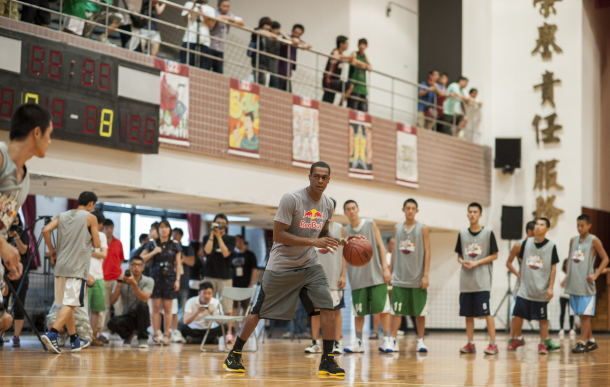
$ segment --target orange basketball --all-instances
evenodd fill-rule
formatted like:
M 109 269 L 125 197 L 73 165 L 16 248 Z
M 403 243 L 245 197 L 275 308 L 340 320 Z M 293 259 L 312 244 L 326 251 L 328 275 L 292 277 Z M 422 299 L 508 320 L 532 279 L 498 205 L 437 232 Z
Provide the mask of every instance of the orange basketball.
M 361 239 L 353 238 L 348 240 L 343 250 L 343 256 L 347 263 L 351 265 L 356 267 L 360 267 L 366 265 L 370 261 L 372 257 L 373 251 L 371 244 L 365 239 Z

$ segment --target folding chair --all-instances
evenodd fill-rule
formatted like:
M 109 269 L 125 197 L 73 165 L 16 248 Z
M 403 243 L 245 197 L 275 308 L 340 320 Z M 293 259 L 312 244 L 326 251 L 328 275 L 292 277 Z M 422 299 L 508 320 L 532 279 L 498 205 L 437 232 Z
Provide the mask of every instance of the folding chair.
M 207 322 L 217 322 L 221 327 L 223 338 L 224 338 L 226 334 L 224 324 L 230 322 L 243 322 L 251 310 L 256 290 L 255 288 L 247 288 L 223 287 L 219 308 L 221 312 L 221 315 L 207 316 L 203 319 Z M 234 301 L 239 301 L 250 300 L 250 303 L 243 316 L 225 316 L 222 307 L 222 302 L 225 297 Z M 228 352 L 230 351 L 225 340 L 225 351 L 206 349 L 204 347 L 211 328 L 211 323 L 210 326 L 207 330 L 200 347 L 202 352 Z M 255 349 L 251 350 L 242 350 L 245 352 L 256 352 L 258 349 L 258 337 L 254 331 Z

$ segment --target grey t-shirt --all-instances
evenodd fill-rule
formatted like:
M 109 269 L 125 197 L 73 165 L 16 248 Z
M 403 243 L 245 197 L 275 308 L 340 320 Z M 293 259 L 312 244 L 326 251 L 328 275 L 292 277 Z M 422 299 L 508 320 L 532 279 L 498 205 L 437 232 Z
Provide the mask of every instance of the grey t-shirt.
M 88 212 L 84 210 L 78 210 L 74 209 L 61 213 L 58 218 L 57 237 L 57 258 L 54 270 L 55 277 L 79 278 L 84 280 L 88 279 L 91 257 L 91 252 L 93 248 L 92 239 L 87 223 Z
M 425 263 L 425 254 L 423 236 L 422 232 L 423 224 L 418 222 L 409 230 L 405 229 L 405 222 L 397 223 L 395 236 L 394 259 L 392 285 L 407 288 L 421 288 L 421 281 L 424 275 Z
M 321 249 L 316 249 L 318 254 L 319 260 L 325 272 L 331 290 L 339 290 L 339 280 L 342 274 L 343 260 L 343 248 L 341 245 L 338 250 L 332 253 L 330 251 Z M 329 233 L 332 237 L 339 239 L 341 238 L 342 225 L 335 221 L 330 228 Z
M 318 238 L 321 231 L 330 220 L 334 209 L 332 202 L 324 193 L 319 201 L 314 201 L 309 195 L 306 188 L 302 188 L 283 195 L 274 220 L 290 226 L 288 232 L 299 237 L 314 239 Z M 320 264 L 315 248 L 311 246 L 291 246 L 280 243 L 274 242 L 270 254 L 266 270 L 279 271 L 285 271 L 308 267 Z
M 492 254 L 498 252 L 496 241 L 493 232 L 490 228 L 484 227 L 478 232 L 474 233 L 469 228 L 462 230 L 458 236 L 458 240 L 455 251 L 462 256 L 463 260 L 468 261 L 473 261 L 482 260 Z M 460 281 L 460 293 L 471 293 L 485 291 L 491 291 L 492 273 L 492 262 L 486 264 L 477 266 L 471 269 L 461 268 Z
M 346 269 L 352 290 L 355 290 L 378 285 L 381 285 L 385 283 L 381 258 L 379 252 L 379 250 L 375 236 L 373 225 L 373 220 L 369 219 L 363 219 L 359 225 L 354 229 L 349 223 L 345 228 L 345 237 L 352 235 L 362 235 L 368 240 L 372 247 L 373 255 L 371 259 L 365 266 L 358 267 L 347 264 Z
M 592 296 L 596 294 L 596 287 L 595 282 L 591 283 L 585 278 L 595 272 L 594 264 L 596 259 L 596 255 L 592 254 L 592 244 L 595 236 L 591 234 L 582 242 L 580 242 L 580 236 L 576 236 L 572 243 L 569 260 L 568 268 L 568 272 L 565 289 L 565 293 L 573 295 L 584 296 Z
M 135 307 L 139 301 L 134 290 L 132 285 L 127 284 L 123 283 L 120 290 L 121 292 L 121 300 L 123 315 L 127 314 L 131 309 L 135 308 Z M 148 293 L 152 294 L 154 286 L 154 280 L 151 278 L 141 274 L 141 278 L 138 282 L 138 286 L 142 292 Z
M 521 267 L 521 283 L 517 295 L 518 297 L 532 301 L 541 302 L 547 302 L 546 293 L 550 285 L 550 278 L 553 265 L 556 265 L 559 261 L 555 244 L 547 239 L 539 243 L 535 243 L 534 237 L 530 237 L 521 245 L 520 256 L 523 260 Z
M 8 152 L 8 145 L 4 142 L 0 142 L 0 152 L 3 158 L 2 166 L 0 168 L 0 235 L 6 237 L 8 231 L 20 208 L 27 198 L 30 185 L 30 178 L 26 168 L 22 181 L 18 183 L 18 171 Z

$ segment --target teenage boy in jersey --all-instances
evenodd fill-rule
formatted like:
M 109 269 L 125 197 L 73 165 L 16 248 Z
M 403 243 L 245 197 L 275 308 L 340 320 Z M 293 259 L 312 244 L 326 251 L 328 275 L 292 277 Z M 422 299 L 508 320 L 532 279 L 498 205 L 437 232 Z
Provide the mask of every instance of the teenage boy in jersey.
M 0 141 L 0 261 L 0 286 L 3 282 L 4 270 L 2 262 L 6 265 L 9 279 L 14 280 L 21 278 L 23 267 L 20 261 L 21 257 L 18 250 L 7 241 L 7 234 L 20 208 L 27 198 L 30 184 L 30 179 L 25 163 L 33 157 L 44 158 L 51 142 L 50 138 L 53 130 L 51 114 L 41 106 L 34 104 L 26 104 L 17 108 L 13 114 L 10 125 L 9 144 Z
M 358 268 L 347 264 L 347 274 L 349 278 L 352 290 L 353 311 L 355 316 L 356 342 L 351 346 L 343 349 L 348 353 L 361 353 L 365 351 L 362 342 L 362 333 L 365 315 L 380 315 L 384 338 L 379 350 L 384 352 L 394 347 L 390 340 L 390 302 L 387 287 L 391 280 L 391 273 L 386 261 L 386 250 L 379 230 L 375 222 L 371 219 L 360 219 L 358 204 L 353 200 L 347 200 L 344 205 L 344 213 L 350 222 L 345 228 L 345 237 L 356 236 L 361 236 L 367 239 L 372 246 L 373 254 L 371 260 L 365 265 Z
M 50 253 L 51 265 L 54 265 L 55 285 L 55 303 L 62 306 L 50 331 L 42 336 L 42 341 L 52 352 L 61 353 L 58 343 L 59 329 L 66 325 L 71 341 L 72 352 L 79 351 L 83 348 L 89 346 L 90 342 L 79 338 L 76 333 L 74 311 L 77 306 L 83 307 L 87 281 L 89 273 L 92 249 L 102 247 L 98 232 L 98 219 L 91 213 L 95 207 L 98 197 L 92 192 L 84 192 L 79 195 L 78 208 L 61 213 L 43 229 L 43 235 Z M 51 238 L 51 232 L 57 229 L 57 249 L 53 244 Z
M 345 308 L 344 295 L 344 290 L 346 283 L 346 262 L 343 258 L 343 247 L 339 246 L 338 250 L 334 253 L 326 249 L 317 249 L 320 258 L 320 262 L 326 275 L 333 300 L 335 323 L 335 341 L 333 353 L 338 354 L 342 353 L 341 341 L 342 320 L 341 309 Z M 319 344 L 320 318 L 319 314 L 311 317 L 312 339 L 312 345 L 304 350 L 307 353 L 317 353 L 321 352 L 321 348 Z M 330 236 L 337 239 L 343 239 L 345 236 L 345 232 L 341 224 L 331 219 L 329 229 Z M 333 204 L 333 216 L 336 208 L 336 199 L 330 198 Z
M 484 353 L 491 355 L 498 354 L 498 348 L 495 339 L 495 323 L 493 318 L 490 314 L 490 295 L 492 276 L 492 262 L 497 259 L 498 251 L 495 236 L 491 228 L 484 227 L 479 224 L 482 213 L 482 206 L 478 203 L 471 203 L 468 207 L 468 218 L 471 226 L 459 233 L 455 251 L 458 255 L 458 261 L 462 266 L 460 276 L 460 316 L 465 317 L 468 340 L 468 344 L 460 349 L 460 353 L 475 353 L 476 349 L 474 341 L 474 318 L 485 318 L 487 322 L 487 328 L 490 338 L 490 342 Z
M 242 326 L 241 330 L 223 366 L 229 372 L 246 372 L 242 362 L 242 349 L 261 319 L 291 320 L 299 298 L 310 316 L 321 313 L 321 325 L 323 333 L 323 352 L 318 375 L 345 376 L 345 371 L 336 363 L 333 352 L 335 333 L 334 306 L 327 279 L 315 248 L 331 250 L 336 254 L 340 241 L 329 236 L 330 222 L 334 208 L 333 202 L 323 194 L 330 180 L 331 170 L 327 163 L 317 162 L 311 166 L 308 187 L 296 190 L 283 195 L 274 220 L 273 244 L 262 281 L 261 288 L 256 304 Z
M 525 240 L 534 236 L 534 232 L 536 221 L 529 221 L 526 226 L 526 238 L 515 243 L 511 249 L 506 265 L 509 271 L 515 275 L 517 279 L 513 292 L 513 301 L 510 307 L 510 315 L 511 319 L 510 324 L 510 337 L 508 345 L 510 347 L 515 340 L 519 340 L 517 347 L 525 345 L 525 341 L 522 336 L 516 337 L 514 333 L 514 318 L 513 311 L 516 299 L 520 281 L 520 269 L 514 268 L 513 263 L 514 259 L 517 257 L 520 268 L 522 263 L 520 258 L 518 258 L 521 247 Z
M 589 233 L 591 226 L 591 218 L 584 214 L 577 217 L 577 227 L 579 235 L 570 240 L 570 253 L 567 277 L 565 281 L 565 293 L 570 294 L 570 307 L 574 310 L 574 314 L 579 316 L 581 323 L 581 341 L 572 349 L 572 353 L 584 353 L 597 349 L 598 345 L 592 335 L 591 318 L 595 315 L 596 297 L 596 286 L 595 281 L 608 265 L 608 256 L 599 238 Z M 598 255 L 602 259 L 599 267 L 595 271 L 594 264 Z
M 539 218 L 536 222 L 534 237 L 526 239 L 522 244 L 519 256 L 522 260 L 520 284 L 513 313 L 515 317 L 514 322 L 515 335 L 521 337 L 523 320 L 538 320 L 541 340 L 538 346 L 538 354 L 545 354 L 549 351 L 555 351 L 560 349 L 559 345 L 554 344 L 548 336 L 548 323 L 547 304 L 553 297 L 553 290 L 556 272 L 556 265 L 559 261 L 556 245 L 545 237 L 547 232 L 550 228 L 550 221 L 546 218 Z M 512 351 L 518 349 L 518 341 L 514 341 L 507 350 Z
M 431 254 L 428 228 L 414 219 L 418 211 L 418 203 L 410 197 L 403 205 L 403 211 L 405 215 L 405 222 L 398 223 L 395 228 L 395 243 L 391 266 L 393 272 L 392 283 L 392 330 L 391 339 L 392 347 L 387 349 L 386 352 L 398 351 L 397 333 L 403 316 L 415 316 L 418 336 L 417 345 L 417 352 L 429 352 L 424 343 L 425 317 L 428 313 L 427 300 L 427 289 L 429 285 L 429 273 Z
M 98 339 L 98 335 L 102 335 L 101 330 L 98 330 L 98 323 L 106 309 L 105 306 L 105 285 L 103 269 L 103 261 L 106 257 L 108 249 L 107 239 L 106 235 L 102 232 L 103 225 L 105 218 L 101 211 L 96 210 L 91 213 L 97 218 L 100 241 L 101 249 L 95 249 L 91 254 L 91 259 L 89 273 L 95 281 L 94 285 L 87 291 L 89 311 L 90 311 L 90 321 L 93 332 L 91 341 L 91 345 L 96 346 L 103 346 L 105 343 Z

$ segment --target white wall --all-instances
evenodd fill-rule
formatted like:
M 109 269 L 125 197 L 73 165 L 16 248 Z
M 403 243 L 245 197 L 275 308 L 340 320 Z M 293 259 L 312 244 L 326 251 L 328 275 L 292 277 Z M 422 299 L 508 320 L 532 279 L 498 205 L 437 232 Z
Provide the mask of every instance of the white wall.
M 60 213 L 67 210 L 68 203 L 68 199 L 62 198 L 57 198 L 38 195 L 36 197 L 36 207 L 37 217 L 42 216 L 50 216 L 52 219 Z M 36 271 L 42 272 L 42 265 L 44 261 L 45 242 L 42 240 L 38 248 L 41 266 Z M 37 222 L 34 228 L 34 233 L 37 240 L 42 234 L 42 230 L 44 226 L 44 220 Z

